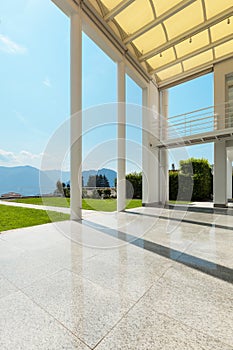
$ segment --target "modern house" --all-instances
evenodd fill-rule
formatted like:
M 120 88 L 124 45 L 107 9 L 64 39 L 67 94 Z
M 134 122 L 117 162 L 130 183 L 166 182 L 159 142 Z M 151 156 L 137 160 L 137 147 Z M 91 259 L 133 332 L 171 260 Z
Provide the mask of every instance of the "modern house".
M 9 193 L 2 194 L 1 197 L 2 198 L 20 198 L 23 196 L 21 194 L 13 192 L 9 192 Z
M 146 0 L 125 0 L 121 1 L 99 0 L 52 0 L 70 19 L 71 71 L 70 69 L 71 85 L 71 172 L 72 192 L 71 197 L 72 219 L 81 219 L 81 189 L 77 180 L 81 173 L 82 155 L 82 118 L 73 116 L 82 110 L 82 30 L 86 33 L 103 51 L 117 63 L 118 71 L 118 103 L 125 103 L 125 76 L 126 72 L 143 90 L 143 106 L 152 112 L 152 116 L 147 113 L 143 117 L 143 204 L 148 205 L 167 202 L 167 176 L 168 172 L 167 153 L 169 148 L 199 144 L 205 142 L 214 142 L 214 206 L 223 207 L 227 206 L 227 196 L 232 192 L 231 175 L 231 166 L 233 158 L 233 10 L 232 0 L 176 0 L 172 1 Z M 167 116 L 168 97 L 167 88 L 210 72 L 214 73 L 214 105 L 200 111 L 194 111 L 189 114 L 178 116 L 170 120 Z M 125 207 L 125 121 L 125 108 L 118 107 L 118 212 Z
M 64 207 L 44 206 L 25 204 L 21 219 L 26 221 L 25 225 L 33 225 L 33 212 L 25 207 L 33 208 L 37 219 L 35 226 L 11 229 L 10 216 L 5 215 L 3 222 L 11 230 L 0 233 L 0 339 L 1 349 L 80 350 L 191 350 L 233 350 L 233 244 L 233 208 L 199 209 L 189 210 L 183 206 L 172 210 L 162 205 L 168 200 L 168 153 L 173 149 L 183 150 L 191 145 L 214 142 L 214 206 L 227 207 L 227 198 L 232 191 L 233 129 L 233 0 L 52 0 L 70 19 L 70 44 L 71 116 L 66 126 L 51 136 L 48 143 L 56 156 L 52 157 L 45 151 L 49 162 L 64 160 L 60 144 L 71 128 L 70 148 L 71 172 L 71 212 L 64 197 Z M 113 107 L 115 122 L 114 131 L 117 153 L 117 213 L 82 209 L 82 175 L 82 146 L 87 120 L 82 101 L 82 31 L 87 34 L 116 64 L 118 101 Z M 125 177 L 127 161 L 127 130 L 128 106 L 126 102 L 126 75 L 130 76 L 141 89 L 143 104 L 140 111 L 142 142 L 143 206 L 125 210 Z M 214 77 L 214 105 L 188 113 L 168 118 L 169 88 L 211 72 Z M 57 35 L 57 25 L 49 16 L 45 26 L 43 19 L 44 9 L 39 14 L 36 6 L 33 13 L 45 28 L 50 25 Z M 95 127 L 100 123 L 98 116 L 110 111 L 101 105 L 100 114 L 95 113 Z M 21 1 L 27 6 L 43 1 Z M 21 29 L 13 16 L 9 22 Z M 20 203 L 7 202 L 5 206 L 20 206 Z M 46 217 L 43 225 L 38 225 L 42 216 Z M 15 219 L 17 211 L 13 210 L 11 218 Z M 30 34 L 36 46 L 37 37 Z M 22 20 L 29 19 L 27 10 Z M 140 152 L 133 148 L 133 153 Z

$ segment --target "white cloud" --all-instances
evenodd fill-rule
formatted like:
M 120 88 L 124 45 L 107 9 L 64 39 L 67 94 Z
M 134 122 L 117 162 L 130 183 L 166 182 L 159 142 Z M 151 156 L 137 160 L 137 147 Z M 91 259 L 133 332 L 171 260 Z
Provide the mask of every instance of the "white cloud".
M 13 152 L 11 152 L 0 149 L 0 163 L 5 163 L 7 164 L 13 161 L 15 161 L 15 156 Z
M 37 159 L 41 159 L 42 155 L 43 155 L 42 153 L 38 154 L 33 154 L 30 152 L 22 150 L 20 153 L 20 157 L 21 156 L 24 158 L 32 160 Z
M 0 51 L 5 52 L 11 54 L 25 54 L 27 51 L 28 50 L 24 47 L 15 42 L 8 37 L 2 34 L 0 34 Z
M 25 150 L 20 151 L 19 153 L 15 153 L 13 152 L 0 149 L 0 166 L 11 166 L 26 165 L 30 165 L 39 168 L 43 154 L 43 153 L 38 154 L 34 154 Z
M 47 76 L 43 81 L 43 84 L 48 87 L 51 87 L 52 85 L 50 80 Z

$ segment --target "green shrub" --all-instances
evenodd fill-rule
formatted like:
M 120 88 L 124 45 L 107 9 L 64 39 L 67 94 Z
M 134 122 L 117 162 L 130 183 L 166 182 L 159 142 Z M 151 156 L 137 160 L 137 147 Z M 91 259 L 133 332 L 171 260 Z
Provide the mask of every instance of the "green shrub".
M 97 190 L 95 189 L 92 191 L 91 198 L 96 199 L 100 199 L 100 196 Z
M 180 201 L 189 201 L 192 199 L 193 183 L 193 179 L 191 175 L 189 174 L 178 173 L 178 191 L 177 200 Z
M 99 189 L 97 189 L 97 192 L 100 198 L 102 198 L 103 192 L 103 190 Z
M 140 173 L 134 172 L 127 175 L 126 176 L 126 181 L 127 179 L 126 186 L 126 197 L 129 198 L 134 198 L 141 199 L 142 197 L 142 173 Z M 128 182 L 130 182 L 132 186 L 130 186 Z M 133 188 L 133 192 L 132 190 Z
M 82 198 L 88 198 L 87 191 L 87 190 L 83 188 L 82 191 Z
M 180 161 L 180 167 L 179 171 L 169 171 L 169 199 L 174 200 L 206 200 L 210 198 L 212 194 L 213 188 L 213 178 L 210 165 L 207 159 L 199 159 L 191 158 L 189 159 Z
M 110 198 L 111 194 L 111 189 L 105 189 L 103 192 L 103 196 L 104 194 L 103 198 L 106 199 Z
M 176 200 L 178 195 L 178 171 L 169 171 L 169 199 L 172 200 Z

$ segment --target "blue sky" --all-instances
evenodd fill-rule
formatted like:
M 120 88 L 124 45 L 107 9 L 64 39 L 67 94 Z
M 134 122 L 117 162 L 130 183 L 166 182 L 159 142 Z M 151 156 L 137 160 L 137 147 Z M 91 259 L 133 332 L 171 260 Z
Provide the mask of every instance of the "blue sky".
M 0 165 L 9 166 L 26 164 L 39 167 L 42 154 L 51 135 L 69 116 L 69 19 L 49 0 L 9 0 L 0 2 L 0 83 L 1 101 L 0 106 L 1 126 Z M 93 106 L 116 102 L 116 66 L 84 33 L 83 38 L 83 106 L 85 110 Z M 213 101 L 212 75 L 199 78 L 199 82 L 195 81 L 170 89 L 170 115 L 176 114 L 211 105 Z M 84 158 L 88 152 L 101 139 L 107 143 L 116 136 L 116 128 L 110 129 L 102 128 L 84 137 Z M 141 105 L 142 98 L 140 88 L 127 76 L 127 102 Z M 188 147 L 188 154 L 208 158 L 212 164 L 212 145 L 203 145 L 199 147 Z M 127 136 L 132 141 L 127 147 L 128 156 L 133 158 L 132 154 L 136 152 L 132 142 L 140 142 L 142 132 L 138 129 L 127 127 Z M 140 168 L 141 158 L 139 151 L 137 160 L 128 163 L 127 171 Z M 112 157 L 116 157 L 116 145 L 114 144 L 111 150 Z M 116 162 L 112 161 L 108 166 L 113 168 Z

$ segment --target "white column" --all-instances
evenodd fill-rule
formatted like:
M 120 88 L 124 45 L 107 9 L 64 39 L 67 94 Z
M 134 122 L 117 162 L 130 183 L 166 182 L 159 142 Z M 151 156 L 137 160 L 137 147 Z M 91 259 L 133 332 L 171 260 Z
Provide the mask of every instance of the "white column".
M 168 152 L 166 148 L 162 148 L 161 150 L 160 148 L 160 155 L 159 159 L 160 167 L 160 203 L 164 205 L 169 199 L 169 183 L 168 164 Z
M 70 158 L 71 186 L 71 220 L 81 220 L 82 204 L 82 111 L 82 40 L 82 22 L 80 13 L 75 13 L 71 15 L 71 35 L 70 39 L 71 51 L 70 53 L 71 57 L 70 78 L 71 82 L 71 109 L 70 132 L 70 139 L 71 143 Z
M 125 209 L 126 203 L 126 182 L 125 178 L 126 174 L 126 140 L 125 142 L 126 134 L 126 122 L 125 99 L 125 65 L 123 61 L 118 62 L 118 72 L 117 77 L 118 87 L 117 85 L 118 91 L 118 137 L 117 146 L 118 150 L 117 163 L 117 211 L 119 212 Z
M 151 205 L 159 203 L 159 163 L 158 159 L 159 155 L 159 150 L 156 146 L 158 142 L 159 136 L 159 125 L 158 102 L 158 95 L 159 97 L 158 89 L 151 82 L 146 89 L 143 89 L 143 102 L 142 129 L 142 142 L 143 146 L 142 153 L 142 203 L 145 205 Z
M 168 158 L 168 152 L 166 148 L 162 148 L 161 150 L 160 148 L 160 201 L 163 205 L 164 204 L 169 200 L 169 189 Z M 160 112 L 160 123 L 161 129 L 160 127 L 161 132 L 160 136 L 162 140 L 166 140 L 167 136 L 167 130 L 168 124 L 167 120 L 168 114 L 168 91 L 164 89 L 161 93 L 160 98 L 160 107 L 161 105 Z
M 214 145 L 214 206 L 219 207 L 225 207 L 227 204 L 227 172 L 226 153 L 226 149 L 225 142 L 216 142 Z
M 227 159 L 227 199 L 232 199 L 232 161 L 229 159 Z

